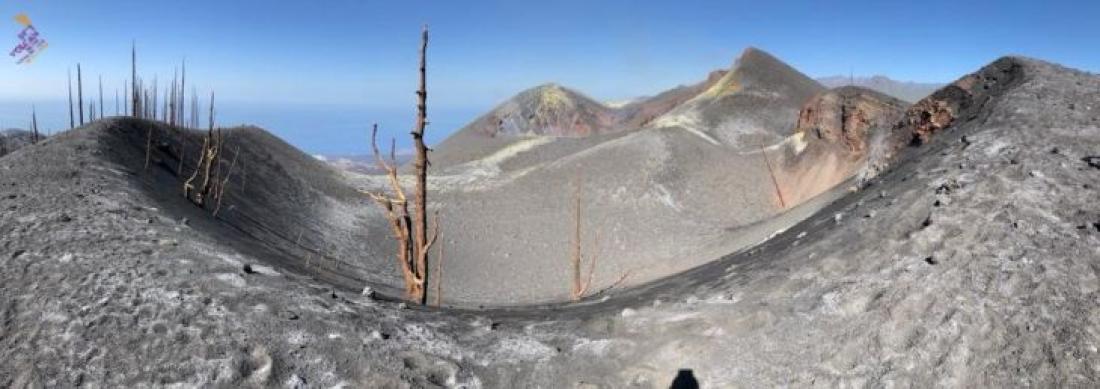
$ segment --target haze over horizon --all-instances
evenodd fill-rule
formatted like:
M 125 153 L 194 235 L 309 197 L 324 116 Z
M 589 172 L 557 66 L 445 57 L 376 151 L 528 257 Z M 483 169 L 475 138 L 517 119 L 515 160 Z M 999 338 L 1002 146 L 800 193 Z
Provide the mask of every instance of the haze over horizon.
M 130 42 L 137 40 L 139 73 L 148 79 L 156 74 L 163 85 L 183 58 L 187 59 L 188 80 L 203 97 L 216 90 L 222 124 L 254 123 L 268 128 L 310 153 L 350 153 L 366 151 L 363 132 L 370 122 L 381 121 L 390 136 L 407 132 L 412 120 L 417 38 L 420 26 L 426 22 L 433 32 L 429 52 L 429 141 L 436 141 L 523 89 L 547 82 L 562 84 L 602 101 L 630 99 L 702 80 L 709 71 L 728 67 L 745 47 L 760 47 L 810 76 L 883 75 L 902 81 L 948 82 L 1005 54 L 1027 55 L 1090 71 L 1100 70 L 1100 53 L 1088 49 L 1100 36 L 1091 19 L 1100 9 L 1096 3 L 1050 2 L 1041 5 L 935 1 L 922 3 L 918 12 L 909 4 L 861 4 L 849 1 L 827 5 L 808 2 L 763 5 L 750 2 L 699 1 L 658 4 L 617 1 L 596 3 L 569 1 L 531 7 L 507 2 L 400 4 L 385 2 L 344 2 L 320 5 L 297 2 L 116 2 L 108 4 L 19 0 L 0 4 L 0 12 L 7 19 L 1 41 L 14 47 L 19 26 L 10 17 L 25 12 L 50 45 L 32 64 L 16 65 L 12 59 L 0 69 L 0 126 L 21 126 L 28 102 L 37 102 L 45 126 L 67 126 L 64 102 L 66 69 L 82 63 L 85 89 L 95 88 L 96 76 L 103 75 L 108 103 L 128 76 Z M 302 112 L 290 119 L 286 107 Z

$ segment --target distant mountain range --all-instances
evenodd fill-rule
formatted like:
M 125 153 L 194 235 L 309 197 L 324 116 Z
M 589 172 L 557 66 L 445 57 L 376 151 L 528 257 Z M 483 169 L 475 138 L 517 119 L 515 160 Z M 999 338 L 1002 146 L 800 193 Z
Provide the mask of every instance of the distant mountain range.
M 816 79 L 819 83 L 829 88 L 833 88 L 845 86 L 858 86 L 873 90 L 911 103 L 915 103 L 947 84 L 941 83 L 923 83 L 893 80 L 885 76 L 879 75 L 868 77 L 853 77 L 836 75 Z

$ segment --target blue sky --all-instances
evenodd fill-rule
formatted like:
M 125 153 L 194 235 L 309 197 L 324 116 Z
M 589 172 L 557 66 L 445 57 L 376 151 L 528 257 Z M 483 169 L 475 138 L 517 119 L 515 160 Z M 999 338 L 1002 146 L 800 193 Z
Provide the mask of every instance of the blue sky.
M 436 140 L 524 88 L 551 81 L 570 86 L 600 100 L 615 100 L 650 94 L 704 78 L 710 70 L 728 67 L 746 45 L 762 48 L 811 76 L 883 74 L 901 80 L 950 81 L 1004 54 L 1024 54 L 1091 71 L 1100 71 L 1100 2 L 886 1 L 861 2 L 699 1 L 560 1 L 530 2 L 508 1 L 110 1 L 6 0 L 0 4 L 0 41 L 8 51 L 16 44 L 14 15 L 25 11 L 51 46 L 31 65 L 15 65 L 10 56 L 0 66 L 0 102 L 54 104 L 65 98 L 65 69 L 81 61 L 87 87 L 102 73 L 109 101 L 128 75 L 129 43 L 137 39 L 140 71 L 146 77 L 171 78 L 173 67 L 186 56 L 189 78 L 204 96 L 213 88 L 219 96 L 223 120 L 263 124 L 310 152 L 353 152 L 362 134 L 342 135 L 377 119 L 393 132 L 406 132 L 411 122 L 418 29 L 428 22 L 433 33 L 429 51 L 430 139 Z M 342 121 L 308 129 L 309 117 L 336 110 Z M 292 113 L 300 111 L 293 121 L 273 117 Z M 48 124 L 68 121 L 64 118 L 44 118 Z M 64 108 L 43 107 L 46 112 L 64 112 Z M 0 126 L 13 119 L 0 114 Z

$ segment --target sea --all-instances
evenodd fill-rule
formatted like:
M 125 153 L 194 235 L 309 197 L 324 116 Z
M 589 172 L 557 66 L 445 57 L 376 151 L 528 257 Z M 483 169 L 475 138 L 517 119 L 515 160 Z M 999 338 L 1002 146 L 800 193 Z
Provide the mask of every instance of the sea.
M 215 103 L 215 125 L 219 127 L 231 127 L 239 125 L 252 125 L 264 128 L 307 153 L 314 155 L 337 156 L 370 154 L 370 130 L 373 123 L 378 123 L 380 143 L 388 144 L 391 136 L 395 138 L 399 149 L 411 148 L 409 133 L 415 122 L 415 107 L 393 108 L 365 107 L 342 104 L 319 104 L 263 103 L 227 101 Z M 51 134 L 69 129 L 69 112 L 67 100 L 42 100 L 30 101 L 0 100 L 0 129 L 18 128 L 27 129 L 30 125 L 32 108 L 36 113 L 40 132 Z M 434 145 L 492 107 L 457 108 L 429 106 L 426 142 Z M 114 101 L 108 101 L 102 113 L 107 117 L 125 113 L 116 110 Z M 204 129 L 208 124 L 208 106 L 203 101 L 199 119 Z

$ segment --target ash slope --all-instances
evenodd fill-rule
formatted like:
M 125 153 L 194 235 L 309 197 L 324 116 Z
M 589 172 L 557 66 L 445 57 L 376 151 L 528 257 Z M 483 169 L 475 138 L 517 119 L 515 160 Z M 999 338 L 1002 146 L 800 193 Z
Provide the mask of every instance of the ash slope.
M 582 187 L 584 256 L 597 257 L 592 291 L 612 291 L 676 274 L 759 242 L 803 219 L 845 192 L 835 187 L 861 168 L 864 157 L 828 141 L 817 141 L 794 131 L 804 101 L 825 90 L 805 76 L 761 50 L 748 49 L 727 73 L 715 73 L 695 91 L 702 91 L 640 129 L 580 137 L 508 138 L 509 146 L 470 162 L 432 170 L 433 203 L 442 214 L 447 265 L 442 278 L 448 303 L 461 306 L 524 305 L 568 300 L 571 281 L 569 258 L 573 232 L 573 198 L 578 181 Z M 387 185 L 385 177 L 349 175 L 361 187 L 380 191 Z M 393 247 L 385 234 L 372 234 L 371 247 Z M 669 122 L 668 117 L 705 117 L 714 122 Z M 888 116 L 864 110 L 868 118 L 893 117 L 901 109 L 895 106 Z M 682 100 L 689 93 L 675 93 L 660 100 Z M 378 231 L 385 228 L 380 216 L 372 224 Z M 820 111 L 841 110 L 830 105 Z
M 0 159 L 0 360 L 0 386 L 155 385 L 421 387 L 668 387 L 679 369 L 690 369 L 703 387 L 842 386 L 1096 386 L 1100 381 L 1100 269 L 1100 205 L 1095 200 L 1100 171 L 1086 162 L 1100 147 L 1100 78 L 1030 59 L 1008 58 L 1015 71 L 979 85 L 1004 84 L 967 115 L 938 130 L 920 147 L 904 149 L 896 165 L 857 192 L 758 247 L 689 272 L 627 292 L 604 303 L 532 310 L 479 312 L 402 310 L 391 304 L 370 301 L 231 246 L 204 230 L 176 224 L 133 173 L 134 167 L 103 158 L 111 150 L 96 131 L 76 130 Z

